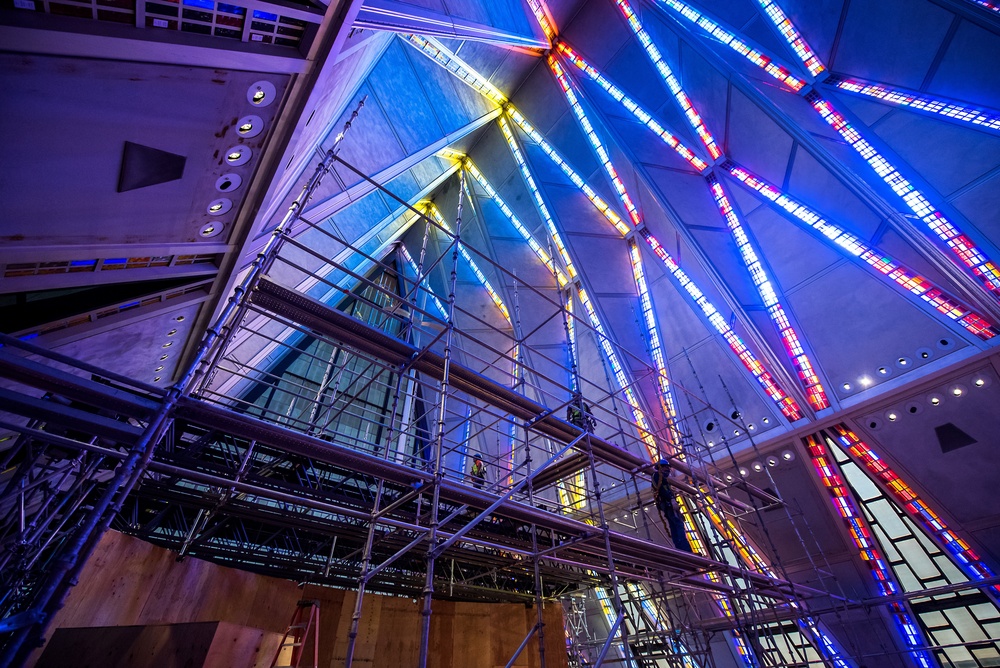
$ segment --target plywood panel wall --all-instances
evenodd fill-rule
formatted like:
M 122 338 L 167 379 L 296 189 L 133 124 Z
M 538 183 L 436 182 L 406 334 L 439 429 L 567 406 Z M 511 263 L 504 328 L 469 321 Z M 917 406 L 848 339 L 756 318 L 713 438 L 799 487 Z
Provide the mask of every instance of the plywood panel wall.
M 324 668 L 339 668 L 344 665 L 349 627 L 356 599 L 355 592 L 310 585 L 300 588 L 293 582 L 249 573 L 189 558 L 177 563 L 175 553 L 116 532 L 107 532 L 80 576 L 80 584 L 71 590 L 65 606 L 57 615 L 49 632 L 61 627 L 129 626 L 219 621 L 283 633 L 300 599 L 315 599 L 320 601 L 320 644 L 318 665 Z M 536 621 L 536 610 L 517 604 L 492 604 L 434 600 L 431 614 L 429 666 L 436 668 L 494 668 L 505 665 Z M 417 666 L 421 629 L 420 600 L 369 594 L 365 595 L 354 657 L 356 668 L 372 668 Z M 547 668 L 562 668 L 567 666 L 561 606 L 547 603 L 544 610 Z M 520 668 L 539 667 L 537 639 L 533 638 L 514 665 Z

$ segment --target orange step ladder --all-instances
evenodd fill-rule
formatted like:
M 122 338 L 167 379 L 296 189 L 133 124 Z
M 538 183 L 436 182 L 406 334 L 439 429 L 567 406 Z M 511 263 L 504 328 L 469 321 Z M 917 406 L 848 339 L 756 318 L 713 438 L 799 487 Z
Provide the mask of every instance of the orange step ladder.
M 320 609 L 318 600 L 300 600 L 290 622 L 280 642 L 269 668 L 299 668 L 304 648 L 311 631 L 313 639 L 313 668 L 318 668 L 319 640 L 319 617 Z M 277 665 L 283 654 L 289 655 L 288 663 Z

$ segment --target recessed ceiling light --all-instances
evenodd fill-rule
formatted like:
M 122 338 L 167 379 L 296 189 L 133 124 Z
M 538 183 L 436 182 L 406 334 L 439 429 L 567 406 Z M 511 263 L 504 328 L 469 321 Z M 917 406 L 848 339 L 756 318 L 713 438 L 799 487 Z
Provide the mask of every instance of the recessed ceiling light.
M 242 177 L 235 173 L 228 173 L 221 176 L 216 180 L 215 185 L 216 190 L 220 192 L 230 192 L 239 188 L 242 184 Z
M 762 419 L 762 423 L 767 424 L 769 424 L 769 418 L 767 417 L 763 417 Z
M 248 102 L 254 106 L 259 107 L 265 107 L 270 105 L 274 100 L 276 96 L 276 88 L 271 82 L 264 80 L 252 83 L 247 91 L 246 97 Z
M 252 157 L 253 153 L 249 147 L 240 145 L 229 147 L 225 152 L 225 157 L 226 163 L 232 166 L 240 166 L 249 162 Z
M 984 379 L 982 378 L 978 378 L 974 380 L 974 385 L 977 387 L 984 387 L 986 383 Z
M 173 342 L 169 342 L 169 341 L 163 344 L 162 345 L 163 348 L 167 348 L 173 345 Z
M 745 477 L 749 475 L 749 470 L 744 467 L 739 467 L 738 472 L 741 477 Z
M 931 396 L 929 399 L 929 403 L 933 406 L 938 406 L 941 402 L 941 398 L 937 396 Z
M 222 222 L 217 222 L 215 223 L 208 223 L 201 228 L 199 232 L 202 237 L 214 237 L 221 233 L 225 226 Z
M 842 387 L 845 391 L 849 391 L 851 388 L 852 387 L 850 383 L 849 382 L 845 382 Z
M 215 216 L 222 215 L 229 212 L 233 206 L 232 200 L 224 197 L 211 201 L 206 210 L 207 214 Z
M 751 464 L 751 467 L 755 472 L 759 472 L 763 471 L 764 467 L 762 463 L 758 461 L 756 461 Z
M 250 115 L 239 119 L 236 124 L 236 130 L 238 135 L 245 138 L 250 138 L 258 136 L 264 130 L 264 123 L 260 116 Z
M 888 375 L 889 372 L 887 368 L 883 366 L 878 368 L 878 373 L 883 376 Z
M 164 361 L 164 360 L 168 359 L 169 355 L 168 354 L 164 354 L 160 357 L 160 361 Z
M 751 423 L 747 425 L 748 432 L 749 431 L 754 431 L 756 430 L 756 426 L 752 423 Z
M 887 414 L 887 418 L 891 421 L 896 421 L 898 417 L 898 415 L 894 412 L 890 412 Z
M 182 322 L 185 320 L 185 316 L 183 315 L 179 315 L 173 319 L 178 322 Z
M 173 336 L 177 333 L 177 329 L 173 329 L 169 331 L 168 330 L 167 336 Z
M 864 376 L 859 379 L 860 384 L 864 387 L 869 387 L 872 383 L 872 382 L 871 378 L 867 376 Z
M 790 450 L 785 450 L 787 451 L 782 452 L 781 457 L 784 461 L 792 461 L 795 457 L 794 453 Z
M 158 372 L 163 370 L 165 366 L 161 365 L 157 367 L 154 370 L 154 372 Z
M 962 396 L 963 392 L 964 393 L 962 388 L 960 387 L 956 387 L 952 389 L 952 394 L 957 397 Z
M 159 382 L 161 379 L 161 377 L 157 376 L 153 378 L 154 382 Z

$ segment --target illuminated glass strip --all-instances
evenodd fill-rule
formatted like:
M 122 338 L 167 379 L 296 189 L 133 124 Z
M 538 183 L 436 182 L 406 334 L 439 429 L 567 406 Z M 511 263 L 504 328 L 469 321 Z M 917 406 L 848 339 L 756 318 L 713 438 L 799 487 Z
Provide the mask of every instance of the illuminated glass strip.
M 630 582 L 625 586 L 639 602 L 639 606 L 642 614 L 657 632 L 663 633 L 669 629 L 661 620 L 658 612 L 651 600 L 651 594 L 646 586 Z M 691 658 L 690 653 L 684 644 L 677 637 L 673 637 L 668 640 L 664 637 L 663 640 L 669 642 L 676 659 L 680 659 L 683 668 L 699 668 L 698 664 Z
M 647 229 L 643 226 L 639 232 L 668 269 L 672 276 L 701 310 L 708 321 L 724 339 L 743 364 L 760 383 L 769 397 L 776 402 L 784 415 L 792 421 L 802 418 L 801 409 L 793 398 L 789 397 L 729 325 L 719 312 Z M 509 116 L 591 201 L 594 205 L 624 237 L 631 231 L 628 226 L 559 155 L 555 150 L 516 109 L 508 108 Z
M 423 53 L 439 64 L 489 99 L 501 106 L 507 103 L 507 97 L 481 75 L 445 47 L 435 39 L 413 34 L 405 35 L 406 39 Z
M 904 202 L 957 257 L 996 298 L 1000 301 L 1000 269 L 965 235 L 927 200 L 925 196 L 912 184 L 854 128 L 835 108 L 814 90 L 807 94 L 806 98 L 828 124 L 832 127 L 853 147 Z
M 576 116 L 584 132 L 612 181 L 622 203 L 636 227 L 642 227 L 642 221 L 626 189 L 600 140 L 585 113 L 574 91 L 571 83 L 566 76 L 558 62 L 550 56 L 548 60 L 551 68 L 564 92 L 568 101 Z M 810 378 L 815 378 L 815 383 L 811 386 L 819 390 L 809 395 L 810 401 L 825 407 L 829 405 L 817 378 L 812 374 Z M 796 338 L 794 342 L 799 352 L 792 359 L 805 358 L 805 364 L 801 368 L 811 372 L 812 367 L 801 348 Z M 785 321 L 779 331 L 792 330 L 783 313 L 779 313 Z M 759 261 L 755 266 L 760 267 Z
M 500 196 L 493 188 L 471 160 L 466 160 L 465 167 L 505 215 L 543 264 L 553 270 L 560 286 L 566 286 L 568 281 L 565 275 L 554 263 L 551 257 L 538 243 Z
M 622 203 L 635 226 L 641 225 L 641 218 L 614 166 L 607 152 L 586 115 L 572 86 L 562 67 L 553 56 L 549 54 L 547 61 L 553 73 L 556 77 L 581 127 L 588 139 L 604 169 L 608 174 Z
M 510 324 L 512 324 L 511 316 L 502 298 L 493 287 L 470 254 L 466 249 L 464 244 L 459 242 L 459 251 L 481 284 L 486 290 L 492 300 L 506 321 Z M 439 210 L 433 203 L 429 203 L 427 207 L 436 221 L 448 234 L 453 235 L 452 230 L 441 214 Z
M 553 219 L 544 201 L 532 175 L 507 119 L 502 114 L 498 119 L 498 123 L 518 166 L 524 180 L 535 201 L 537 209 L 546 226 L 548 231 L 571 278 L 576 278 L 576 271 L 564 242 L 556 227 Z
M 989 10 L 1000 13 L 1000 3 L 994 2 L 991 0 L 967 0 L 974 4 Z
M 528 5 L 547 38 L 551 41 L 556 35 L 556 29 L 551 19 L 551 15 L 546 5 L 540 0 L 526 0 Z
M 507 112 L 511 120 L 522 129 L 563 172 L 573 184 L 577 186 L 603 215 L 610 221 L 623 236 L 627 235 L 631 229 L 610 207 L 569 165 L 528 121 L 522 114 L 509 105 Z
M 611 603 L 607 594 L 602 587 L 596 587 L 594 590 L 606 619 L 608 623 L 609 635 L 617 620 L 617 615 L 612 608 Z M 616 650 L 627 668 L 637 668 L 626 643 L 621 643 L 621 645 L 616 645 Z
M 399 248 L 416 277 L 416 282 L 419 284 L 421 280 L 426 277 L 421 276 L 417 263 L 415 261 L 404 246 L 400 243 Z M 441 314 L 444 320 L 448 320 L 448 315 L 447 310 L 443 304 L 434 293 L 427 289 L 425 292 L 435 305 Z
M 574 304 L 571 294 L 566 294 L 566 301 L 568 340 L 570 360 L 570 366 L 576 369 L 578 362 L 578 348 L 577 344 L 575 320 L 573 316 Z M 586 490 L 585 469 L 581 469 L 568 484 L 567 489 L 572 502 L 571 507 L 575 510 L 582 510 L 586 503 Z M 582 390 L 578 386 L 576 373 L 571 369 L 570 374 L 570 386 L 574 392 Z
M 836 511 L 844 521 L 853 541 L 860 552 L 861 559 L 866 563 L 882 596 L 890 596 L 898 594 L 900 590 L 888 565 L 880 552 L 879 547 L 848 489 L 821 439 L 809 434 L 806 438 L 806 445 L 814 466 L 823 484 L 826 488 Z M 935 665 L 928 653 L 917 649 L 926 646 L 918 627 L 904 606 L 898 602 L 888 605 L 906 645 L 911 649 L 911 657 L 923 668 L 933 668 Z
M 592 326 L 598 336 L 598 340 L 622 394 L 631 409 L 640 437 L 646 448 L 651 462 L 656 462 L 666 454 L 661 452 L 656 440 L 650 430 L 650 426 L 640 406 L 634 391 L 627 379 L 624 368 L 620 362 L 587 293 L 583 287 L 579 285 L 577 293 L 586 311 Z
M 643 28 L 641 23 L 627 0 L 614 0 L 650 59 L 680 105 L 686 117 L 708 150 L 712 160 L 720 157 L 722 153 L 712 135 L 707 128 L 687 95 L 648 34 Z
M 502 298 L 493 287 L 463 244 L 459 242 L 458 247 L 461 254 L 506 321 L 513 327 L 513 323 L 508 310 Z M 506 457 L 506 467 L 508 472 L 507 481 L 508 486 L 513 485 L 513 476 L 517 423 L 512 418 L 509 422 L 509 446 Z M 520 346 L 516 341 L 513 349 L 512 372 L 512 385 L 516 387 L 522 371 L 520 361 Z M 428 203 L 427 208 L 440 226 L 449 234 L 453 234 L 452 230 L 441 214 L 438 208 L 432 203 Z
M 756 49 L 740 38 L 731 30 L 724 27 L 715 19 L 678 0 L 656 0 L 655 4 L 674 11 L 695 24 L 721 43 L 729 47 L 774 78 L 797 93 L 806 83 L 792 75 L 790 69 L 774 61 L 771 57 Z
M 1000 131 L 1000 112 L 985 108 L 970 107 L 959 102 L 933 98 L 914 91 L 891 87 L 861 79 L 836 76 L 830 76 L 824 82 L 847 92 L 876 99 L 888 103 L 917 110 L 926 113 L 945 117 L 949 119 Z
M 957 322 L 971 333 L 988 341 L 999 333 L 994 325 L 959 300 L 936 287 L 931 281 L 899 263 L 878 249 L 869 246 L 859 238 L 826 220 L 822 216 L 783 192 L 774 185 L 731 161 L 727 161 L 720 166 L 743 184 L 757 192 L 802 223 L 819 232 L 828 240 L 850 255 L 863 261 L 881 277 L 889 279 L 907 292 L 920 298 L 938 312 Z
M 771 319 L 775 326 L 782 340 L 787 354 L 791 360 L 806 392 L 807 400 L 814 409 L 821 410 L 830 406 L 829 400 L 808 356 L 801 344 L 797 333 L 791 324 L 765 271 L 743 227 L 722 186 L 713 173 L 707 177 L 714 198 L 733 235 L 737 247 Z
M 729 326 L 719 312 L 707 299 L 686 274 L 647 229 L 638 230 L 668 270 L 688 293 L 703 312 L 708 320 L 723 337 L 747 369 L 755 376 L 766 392 L 779 407 L 784 415 L 790 420 L 799 420 L 802 416 L 801 409 L 792 397 L 788 396 L 780 387 L 772 376 L 757 359 L 742 340 Z
M 774 0 L 757 0 L 758 4 L 762 7 L 769 18 L 802 61 L 814 77 L 826 69 L 822 63 L 802 36 Z
M 906 512 L 913 519 L 938 543 L 964 573 L 975 580 L 981 580 L 994 577 L 995 573 L 963 539 L 959 538 L 935 512 L 864 442 L 842 422 L 833 428 L 846 450 L 883 484 Z M 1000 594 L 1000 584 L 995 584 L 989 587 L 996 594 Z
M 775 573 L 750 543 L 746 536 L 740 532 L 731 520 L 717 512 L 714 500 L 706 495 L 705 513 L 720 534 L 729 541 L 730 547 L 738 554 L 745 565 L 768 577 L 777 578 Z M 837 668 L 850 668 L 832 641 L 818 626 L 812 618 L 806 617 L 795 620 L 801 631 L 819 651 L 832 661 Z M 789 601 L 788 605 L 795 609 L 801 608 L 795 601 Z
M 560 41 L 556 44 L 556 48 L 572 63 L 588 76 L 593 81 L 599 85 L 613 98 L 645 125 L 665 143 L 674 150 L 699 171 L 704 171 L 709 166 L 706 162 L 696 155 L 675 136 L 666 129 L 647 112 L 595 68 L 564 42 Z
M 649 338 L 650 353 L 653 360 L 658 382 L 661 405 L 668 423 L 668 431 L 670 442 L 675 446 L 679 446 L 681 442 L 681 435 L 677 427 L 678 415 L 667 371 L 666 363 L 659 337 L 657 323 L 642 264 L 641 253 L 634 239 L 629 239 L 629 250 L 634 278 L 639 296 L 643 318 Z M 671 454 L 677 454 L 675 449 Z

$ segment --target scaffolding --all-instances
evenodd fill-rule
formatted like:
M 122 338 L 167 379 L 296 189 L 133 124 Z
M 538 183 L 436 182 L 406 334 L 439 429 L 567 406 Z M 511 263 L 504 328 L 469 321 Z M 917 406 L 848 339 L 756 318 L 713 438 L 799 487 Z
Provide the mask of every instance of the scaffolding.
M 508 665 L 537 637 L 540 665 L 546 666 L 544 635 L 565 632 L 572 665 L 658 665 L 711 668 L 718 633 L 730 634 L 747 666 L 848 665 L 819 628 L 821 616 L 864 607 L 825 586 L 799 583 L 761 563 L 741 526 L 762 509 L 782 507 L 778 496 L 739 479 L 728 482 L 683 424 L 643 427 L 621 417 L 631 413 L 619 390 L 581 377 L 572 352 L 570 380 L 544 371 L 568 366 L 554 355 L 541 326 L 522 331 L 517 295 L 546 306 L 544 322 L 600 337 L 590 321 L 573 315 L 573 283 L 564 285 L 551 252 L 552 285 L 544 290 L 523 280 L 487 254 L 463 243 L 462 211 L 475 197 L 460 166 L 454 229 L 375 183 L 406 210 L 407 226 L 424 225 L 419 254 L 395 238 L 375 252 L 353 245 L 323 224 L 306 221 L 300 214 L 318 184 L 336 164 L 358 172 L 338 157 L 338 149 L 363 100 L 221 312 L 178 383 L 166 391 L 0 335 L 0 374 L 8 386 L 0 389 L 0 427 L 12 442 L 4 449 L 3 550 L 0 554 L 2 630 L 8 634 L 0 665 L 17 665 L 37 643 L 103 532 L 111 527 L 188 555 L 267 574 L 357 590 L 345 664 L 351 667 L 366 591 L 422 597 L 421 667 L 427 666 L 433 598 L 530 603 L 539 615 Z M 668 481 L 681 503 L 693 552 L 672 548 L 647 497 L 649 438 L 671 441 L 681 432 L 689 441 L 671 461 L 681 476 Z M 464 262 L 485 266 L 515 290 L 514 317 L 496 318 L 458 302 L 455 287 Z M 597 429 L 582 429 L 560 417 L 581 388 L 592 405 Z M 545 629 L 541 611 L 545 605 L 565 605 L 567 629 Z M 608 622 L 606 634 L 592 634 L 583 602 L 596 602 Z M 303 224 L 343 261 L 288 232 Z M 479 453 L 493 476 L 472 477 L 467 463 Z

